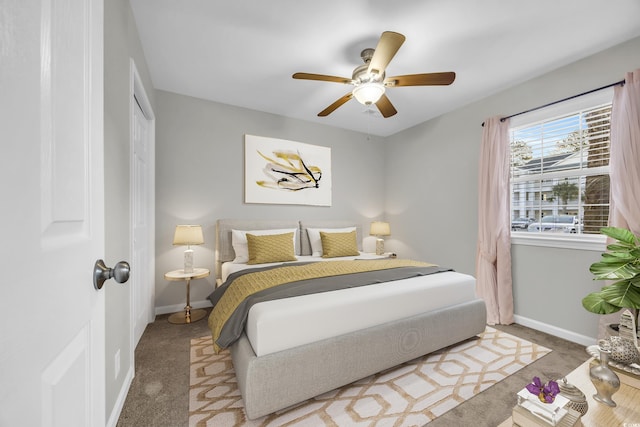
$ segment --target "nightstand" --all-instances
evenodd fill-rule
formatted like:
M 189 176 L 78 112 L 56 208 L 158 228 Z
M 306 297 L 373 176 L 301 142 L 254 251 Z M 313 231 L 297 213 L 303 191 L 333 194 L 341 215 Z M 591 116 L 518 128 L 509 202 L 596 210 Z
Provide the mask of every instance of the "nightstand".
M 171 271 L 164 275 L 165 279 L 171 281 L 186 281 L 186 304 L 184 312 L 175 313 L 169 316 L 168 321 L 173 324 L 186 324 L 198 321 L 206 316 L 206 310 L 202 309 L 198 309 L 192 310 L 190 304 L 190 281 L 194 279 L 204 278 L 210 275 L 209 269 L 203 268 L 194 268 L 192 273 L 185 273 L 183 269 Z

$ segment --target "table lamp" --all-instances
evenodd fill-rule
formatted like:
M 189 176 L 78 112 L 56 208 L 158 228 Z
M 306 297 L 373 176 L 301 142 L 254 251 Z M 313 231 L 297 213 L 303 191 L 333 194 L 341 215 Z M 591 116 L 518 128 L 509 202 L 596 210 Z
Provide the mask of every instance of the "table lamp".
M 184 273 L 193 273 L 193 250 L 189 247 L 192 245 L 199 245 L 204 243 L 202 229 L 200 225 L 177 225 L 175 231 L 173 242 L 173 245 L 178 245 L 187 246 L 187 248 L 184 252 Z
M 376 254 L 381 256 L 384 252 L 384 241 L 381 236 L 390 236 L 390 226 L 388 222 L 375 221 L 371 223 L 370 230 L 370 235 L 377 236 L 376 245 Z

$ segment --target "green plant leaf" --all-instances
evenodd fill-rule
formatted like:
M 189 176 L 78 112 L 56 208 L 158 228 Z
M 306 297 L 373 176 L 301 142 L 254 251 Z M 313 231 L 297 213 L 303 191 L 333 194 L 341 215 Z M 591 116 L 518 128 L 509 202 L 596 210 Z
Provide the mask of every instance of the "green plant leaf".
M 607 302 L 600 294 L 600 292 L 595 292 L 590 294 L 583 298 L 582 303 L 583 306 L 587 311 L 598 314 L 609 314 L 614 313 L 620 310 L 620 307 L 615 306 Z
M 624 228 L 614 227 L 605 227 L 601 228 L 600 232 L 620 242 L 626 243 L 630 245 L 636 245 L 637 239 L 635 235 L 630 231 Z
M 622 308 L 632 308 L 636 309 L 640 308 L 640 288 L 633 286 L 629 280 L 623 280 L 608 286 L 603 287 L 599 293 L 605 301 L 612 305 Z
M 623 244 L 618 242 L 616 243 L 612 243 L 606 246 L 607 251 L 612 252 L 628 252 L 632 251 L 635 247 L 635 245 L 629 244 Z
M 615 262 L 619 261 L 632 262 L 636 260 L 636 257 L 632 255 L 629 251 L 624 252 L 607 252 L 602 254 L 602 261 L 605 262 L 611 261 Z
M 603 253 L 600 261 L 592 264 L 589 269 L 594 276 L 594 280 L 612 280 L 617 282 L 610 285 L 605 286 L 598 292 L 591 293 L 583 298 L 582 305 L 588 311 L 599 314 L 609 314 L 617 312 L 622 308 L 640 309 L 640 248 L 639 243 L 640 239 L 627 229 L 616 227 L 606 227 L 599 230 L 603 234 L 617 241 L 607 245 L 607 252 Z
M 617 260 L 612 258 L 608 258 L 600 262 L 594 263 L 590 266 L 590 272 L 595 276 L 594 280 L 608 280 L 631 279 L 637 274 L 637 269 L 630 262 L 623 260 Z

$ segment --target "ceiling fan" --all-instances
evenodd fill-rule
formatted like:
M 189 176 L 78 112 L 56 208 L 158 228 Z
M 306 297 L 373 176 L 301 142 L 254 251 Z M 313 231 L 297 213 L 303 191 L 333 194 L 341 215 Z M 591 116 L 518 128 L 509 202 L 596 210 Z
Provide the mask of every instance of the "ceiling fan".
M 398 112 L 386 95 L 385 90 L 390 87 L 411 86 L 450 85 L 455 79 L 455 72 L 426 73 L 385 77 L 386 68 L 405 40 L 405 36 L 396 32 L 384 31 L 381 36 L 375 49 L 369 48 L 363 50 L 361 54 L 364 64 L 355 68 L 351 78 L 307 73 L 296 73 L 291 76 L 295 79 L 326 81 L 354 85 L 353 90 L 337 100 L 319 113 L 318 116 L 323 117 L 328 115 L 354 97 L 364 105 L 375 104 L 385 119 L 394 115 Z

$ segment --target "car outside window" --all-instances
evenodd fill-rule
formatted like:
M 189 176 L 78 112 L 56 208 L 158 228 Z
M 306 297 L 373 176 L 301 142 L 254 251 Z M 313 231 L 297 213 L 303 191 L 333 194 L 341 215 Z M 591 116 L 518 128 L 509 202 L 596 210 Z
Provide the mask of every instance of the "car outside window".
M 511 228 L 513 231 L 520 230 L 527 230 L 529 225 L 534 222 L 535 222 L 535 218 L 528 218 L 520 217 L 513 220 L 512 220 L 511 224 Z
M 539 222 L 533 222 L 526 228 L 530 232 L 555 232 L 572 233 L 574 234 L 582 231 L 577 217 L 568 215 L 552 215 L 541 218 L 543 219 Z

